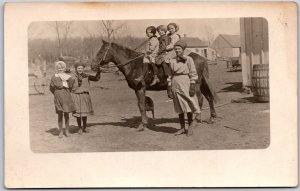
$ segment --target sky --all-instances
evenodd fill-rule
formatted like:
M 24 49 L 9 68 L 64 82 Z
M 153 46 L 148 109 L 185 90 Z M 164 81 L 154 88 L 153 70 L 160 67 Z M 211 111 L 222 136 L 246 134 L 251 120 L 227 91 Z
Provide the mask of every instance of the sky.
M 184 34 L 190 37 L 197 37 L 203 40 L 207 37 L 207 33 L 211 33 L 216 37 L 220 34 L 240 34 L 240 27 L 239 18 L 224 18 L 220 19 L 185 19 L 151 20 L 134 20 L 114 21 L 114 24 L 118 25 L 123 24 L 125 27 L 120 31 L 119 36 L 125 36 L 130 35 L 136 37 L 145 37 L 145 29 L 149 26 L 157 26 L 162 24 L 166 25 L 171 22 L 176 22 L 179 26 L 179 30 L 178 32 L 182 37 Z M 89 37 L 91 34 L 97 36 L 103 35 L 103 31 L 102 24 L 100 20 L 96 21 L 72 21 L 70 29 L 70 37 Z M 31 39 L 43 38 L 56 39 L 57 37 L 54 21 L 33 22 L 28 28 L 28 38 Z

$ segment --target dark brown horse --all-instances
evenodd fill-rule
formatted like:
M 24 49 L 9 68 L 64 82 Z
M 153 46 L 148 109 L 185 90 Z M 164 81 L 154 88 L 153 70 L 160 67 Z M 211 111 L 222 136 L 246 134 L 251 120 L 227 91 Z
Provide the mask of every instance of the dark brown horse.
M 148 69 L 148 64 L 143 64 L 143 54 L 137 52 L 125 47 L 119 45 L 115 43 L 109 43 L 103 40 L 103 44 L 96 56 L 96 58 L 92 65 L 92 69 L 95 70 L 99 69 L 99 67 L 111 62 L 115 63 L 115 64 L 124 75 L 127 81 L 129 87 L 135 91 L 137 98 L 142 120 L 137 130 L 142 130 L 148 125 L 148 121 L 145 109 L 145 94 L 146 90 L 155 91 L 167 90 L 167 81 L 163 71 L 162 67 L 159 68 L 158 76 L 161 82 L 153 86 L 148 85 L 152 82 L 153 76 L 152 70 Z M 196 94 L 198 98 L 199 102 L 200 109 L 202 108 L 203 102 L 203 94 L 208 101 L 210 106 L 211 116 L 209 120 L 211 123 L 216 116 L 214 104 L 218 99 L 218 97 L 210 84 L 208 80 L 208 67 L 206 59 L 195 53 L 190 53 L 189 56 L 193 58 L 196 68 L 198 75 L 197 88 Z M 134 80 L 136 78 L 141 74 L 141 67 L 144 67 L 148 71 L 142 84 L 136 84 Z M 197 121 L 201 121 L 201 115 L 196 116 Z

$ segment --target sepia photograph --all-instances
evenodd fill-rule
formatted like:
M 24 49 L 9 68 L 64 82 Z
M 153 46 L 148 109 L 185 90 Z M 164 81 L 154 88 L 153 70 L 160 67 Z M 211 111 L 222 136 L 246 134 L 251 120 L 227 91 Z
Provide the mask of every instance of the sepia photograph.
M 10 188 L 97 188 L 216 187 L 294 187 L 298 185 L 297 116 L 297 5 L 293 3 L 276 2 L 256 3 L 227 2 L 125 3 L 6 3 L 4 10 L 4 60 L 5 112 L 4 147 L 5 187 Z
M 64 21 L 32 22 L 28 28 L 28 56 L 30 135 L 31 148 L 33 152 L 81 152 L 122 151 L 147 151 L 217 149 L 266 149 L 270 142 L 268 31 L 268 21 L 263 18 L 216 18 L 212 19 L 129 20 Z

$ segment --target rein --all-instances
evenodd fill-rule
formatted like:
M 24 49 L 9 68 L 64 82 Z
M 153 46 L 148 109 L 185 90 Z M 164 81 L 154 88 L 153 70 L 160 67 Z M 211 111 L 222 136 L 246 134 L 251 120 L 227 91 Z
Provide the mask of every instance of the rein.
M 110 66 L 106 65 L 108 66 L 104 68 L 109 68 L 118 67 L 126 65 L 135 60 L 141 57 L 144 57 L 144 54 L 142 54 L 132 59 L 130 59 L 127 61 L 121 64 L 116 65 L 112 66 Z M 107 48 L 105 53 L 104 54 L 104 55 L 101 59 L 99 63 L 101 63 L 106 58 L 107 54 L 111 47 L 111 44 L 109 44 L 108 48 Z

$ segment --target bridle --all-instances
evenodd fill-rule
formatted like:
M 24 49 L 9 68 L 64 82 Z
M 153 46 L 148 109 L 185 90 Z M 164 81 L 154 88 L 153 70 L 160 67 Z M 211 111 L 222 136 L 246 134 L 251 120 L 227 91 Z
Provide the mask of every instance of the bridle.
M 105 67 L 107 68 L 118 67 L 126 65 L 135 60 L 141 57 L 144 57 L 144 54 L 142 54 L 132 59 L 130 59 L 127 61 L 121 64 L 109 66 Z M 107 56 L 108 52 L 111 48 L 111 43 L 109 43 L 108 47 L 107 47 L 105 52 L 102 58 L 101 57 L 99 64 L 98 62 L 98 67 L 100 67 L 101 62 L 105 60 Z
M 110 42 L 108 47 L 107 47 L 103 57 L 101 59 L 99 63 L 98 62 L 98 67 L 100 67 L 101 62 L 106 59 L 107 54 L 110 48 L 111 48 L 111 44 Z

